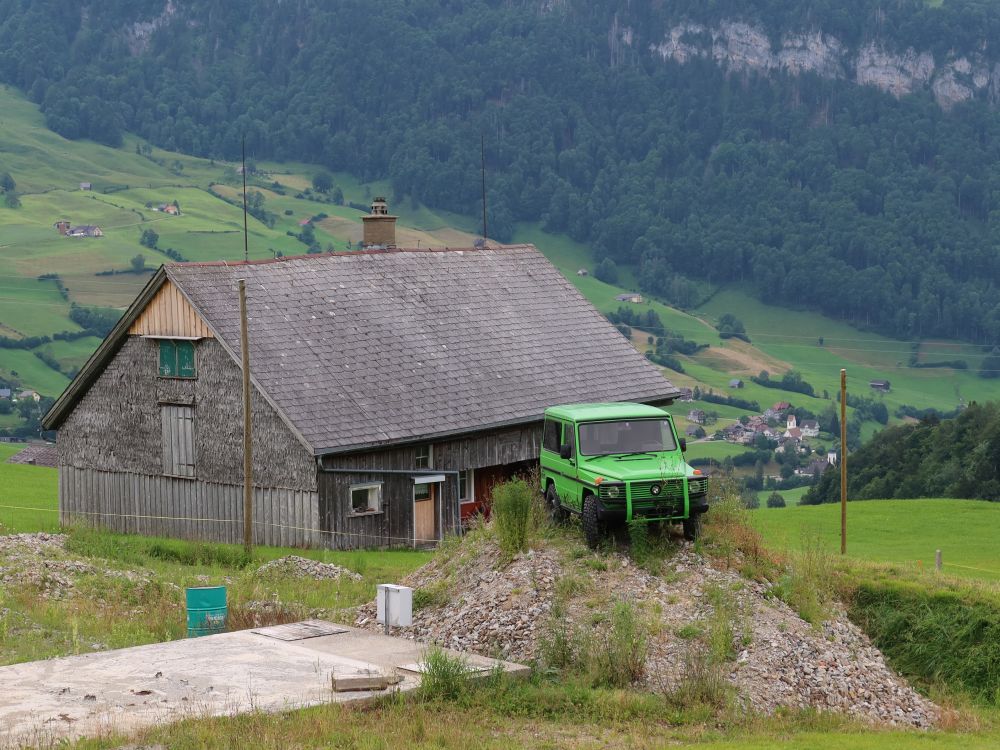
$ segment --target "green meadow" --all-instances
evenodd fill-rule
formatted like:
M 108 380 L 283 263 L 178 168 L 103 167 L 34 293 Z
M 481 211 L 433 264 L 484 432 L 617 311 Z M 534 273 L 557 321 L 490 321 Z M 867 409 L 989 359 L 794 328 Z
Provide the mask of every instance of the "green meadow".
M 935 550 L 942 550 L 945 573 L 958 577 L 1000 581 L 1000 555 L 997 541 L 1000 537 L 1000 503 L 971 500 L 939 499 L 916 499 L 912 500 L 880 500 L 849 502 L 848 507 L 847 557 L 863 560 L 898 564 L 915 569 L 934 570 Z M 751 514 L 752 521 L 762 534 L 768 545 L 792 551 L 817 543 L 830 552 L 840 553 L 840 504 L 769 509 L 763 506 Z

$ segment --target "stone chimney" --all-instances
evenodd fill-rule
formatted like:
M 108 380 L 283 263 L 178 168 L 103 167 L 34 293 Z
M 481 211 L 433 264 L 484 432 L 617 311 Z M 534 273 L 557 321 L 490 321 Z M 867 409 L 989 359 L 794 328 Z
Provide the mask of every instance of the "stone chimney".
M 363 235 L 362 246 L 367 247 L 396 247 L 395 228 L 397 217 L 389 214 L 386 199 L 382 197 L 376 197 L 372 203 L 371 214 L 363 217 Z

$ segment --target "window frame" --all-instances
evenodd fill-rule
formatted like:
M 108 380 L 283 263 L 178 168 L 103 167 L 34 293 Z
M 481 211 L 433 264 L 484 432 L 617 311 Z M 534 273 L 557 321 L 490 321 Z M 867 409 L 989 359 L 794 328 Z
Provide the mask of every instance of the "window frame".
M 357 517 L 375 515 L 382 513 L 382 492 L 383 482 L 364 482 L 349 485 L 349 517 Z M 367 510 L 360 511 L 355 509 L 354 502 L 354 493 L 357 491 L 368 491 Z M 372 490 L 375 490 L 375 497 L 374 508 L 372 501 Z
M 192 380 L 198 376 L 196 339 L 167 337 L 157 337 L 158 347 L 157 378 Z M 182 345 L 190 345 L 191 365 L 191 374 L 182 374 L 180 354 Z M 164 372 L 164 351 L 168 344 L 172 349 L 173 371 L 168 373 Z
M 414 469 L 433 469 L 433 444 L 416 445 L 414 459 Z

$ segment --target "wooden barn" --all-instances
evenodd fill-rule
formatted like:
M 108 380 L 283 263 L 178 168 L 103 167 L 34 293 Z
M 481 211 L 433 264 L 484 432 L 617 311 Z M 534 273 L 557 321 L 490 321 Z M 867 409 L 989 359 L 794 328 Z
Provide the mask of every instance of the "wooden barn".
M 45 418 L 46 429 L 57 429 L 61 520 L 81 519 L 122 532 L 233 542 L 242 540 L 243 425 L 238 281 L 245 278 L 248 298 L 253 439 L 254 528 L 257 543 L 343 548 L 432 544 L 486 504 L 493 484 L 537 462 L 543 409 L 557 403 L 627 400 L 667 404 L 679 393 L 532 245 L 426 250 L 387 248 L 244 263 L 181 263 L 162 266 Z

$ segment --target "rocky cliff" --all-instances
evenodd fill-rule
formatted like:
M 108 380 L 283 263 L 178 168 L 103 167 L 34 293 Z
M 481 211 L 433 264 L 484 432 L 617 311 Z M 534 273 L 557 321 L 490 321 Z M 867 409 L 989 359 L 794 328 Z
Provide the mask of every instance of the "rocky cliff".
M 948 110 L 959 102 L 982 96 L 994 103 L 1000 100 L 1000 63 L 980 55 L 950 55 L 946 60 L 936 60 L 930 52 L 909 48 L 901 52 L 889 49 L 875 41 L 853 50 L 835 37 L 816 30 L 784 34 L 775 43 L 764 27 L 741 21 L 725 21 L 713 27 L 687 22 L 670 27 L 660 39 L 649 43 L 649 52 L 663 59 L 684 63 L 694 59 L 710 59 L 732 71 L 784 71 L 793 75 L 811 72 L 826 78 L 850 79 L 859 84 L 872 86 L 898 97 L 928 88 L 940 106 Z

